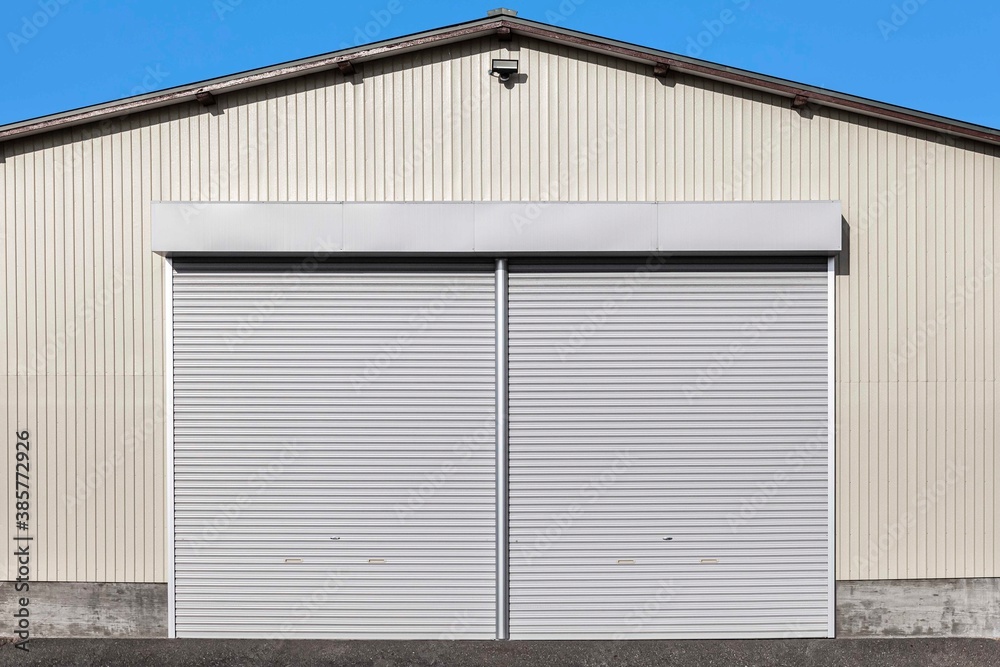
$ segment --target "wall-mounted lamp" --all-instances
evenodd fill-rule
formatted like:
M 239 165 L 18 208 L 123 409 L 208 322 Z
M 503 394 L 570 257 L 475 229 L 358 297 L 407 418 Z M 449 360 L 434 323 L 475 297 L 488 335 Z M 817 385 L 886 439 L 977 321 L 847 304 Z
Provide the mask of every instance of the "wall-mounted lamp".
M 508 82 L 512 76 L 518 74 L 518 60 L 512 59 L 493 59 L 491 68 L 488 74 L 496 75 L 501 82 Z

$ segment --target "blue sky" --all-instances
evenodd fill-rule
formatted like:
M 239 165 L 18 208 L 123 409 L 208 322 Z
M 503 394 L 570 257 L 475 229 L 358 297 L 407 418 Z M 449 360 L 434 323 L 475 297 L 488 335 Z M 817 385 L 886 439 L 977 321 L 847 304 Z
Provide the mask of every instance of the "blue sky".
M 505 3 L 524 17 L 866 97 L 1000 129 L 1000 3 L 983 0 L 845 0 L 821 2 L 794 0 L 496 0 L 461 2 L 402 0 L 359 0 L 352 3 L 284 0 L 146 0 L 4 0 L 0 9 L 0 92 L 0 124 L 12 122 L 334 50 L 365 41 L 375 41 L 485 16 L 487 10 Z

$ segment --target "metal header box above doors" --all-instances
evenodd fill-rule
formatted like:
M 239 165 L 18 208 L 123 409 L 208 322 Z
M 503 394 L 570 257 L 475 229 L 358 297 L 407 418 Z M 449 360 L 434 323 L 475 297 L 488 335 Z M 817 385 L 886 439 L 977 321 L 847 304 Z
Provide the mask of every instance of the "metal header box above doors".
M 154 202 L 153 207 L 152 249 L 163 255 L 223 254 L 424 255 L 618 255 L 662 253 L 685 255 L 833 255 L 841 250 L 842 235 L 840 202 L 694 202 L 633 203 L 605 202 L 279 203 Z

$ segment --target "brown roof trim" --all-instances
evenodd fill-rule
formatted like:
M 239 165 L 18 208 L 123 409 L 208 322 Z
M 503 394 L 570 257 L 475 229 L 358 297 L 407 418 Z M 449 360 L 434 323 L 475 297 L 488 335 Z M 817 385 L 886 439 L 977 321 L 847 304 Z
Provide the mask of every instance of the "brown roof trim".
M 732 84 L 844 110 L 955 136 L 969 138 L 1000 146 L 1000 131 L 951 119 L 719 65 L 518 18 L 504 16 L 478 20 L 324 55 L 105 104 L 93 106 L 0 127 L 0 141 L 182 102 L 190 102 L 207 93 L 216 95 L 324 70 L 349 68 L 355 63 L 485 35 L 509 31 L 552 42 L 570 44 L 586 50 L 610 55 Z
M 1000 131 L 894 106 L 861 99 L 848 95 L 802 85 L 692 59 L 681 58 L 673 54 L 638 48 L 609 40 L 597 39 L 579 33 L 549 28 L 543 24 L 518 24 L 511 26 L 516 32 L 533 36 L 541 40 L 565 42 L 590 51 L 602 51 L 620 57 L 653 65 L 666 64 L 670 70 L 689 73 L 715 80 L 775 93 L 790 98 L 805 97 L 810 102 L 912 125 L 1000 145 Z
M 480 33 L 494 32 L 504 25 L 502 20 L 490 20 L 456 28 L 419 33 L 410 37 L 378 43 L 366 47 L 341 51 L 324 56 L 296 61 L 287 64 L 262 69 L 122 100 L 83 108 L 79 110 L 52 115 L 0 127 L 0 141 L 94 121 L 107 117 L 115 117 L 183 102 L 190 102 L 207 93 L 217 95 L 245 88 L 330 69 L 340 69 L 341 63 L 355 63 L 474 37 Z

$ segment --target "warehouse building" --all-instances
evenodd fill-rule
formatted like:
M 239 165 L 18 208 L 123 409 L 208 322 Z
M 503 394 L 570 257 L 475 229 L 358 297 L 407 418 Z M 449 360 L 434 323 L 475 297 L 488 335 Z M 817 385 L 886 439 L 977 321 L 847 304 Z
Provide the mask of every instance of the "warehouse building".
M 747 638 L 873 635 L 1000 635 L 1000 457 L 996 456 L 1000 327 L 997 303 L 999 131 L 526 20 L 500 9 L 483 19 L 189 86 L 1 127 L 3 432 L 27 443 L 0 462 L 5 537 L 29 536 L 33 631 L 40 635 L 339 638 Z M 19 558 L 3 550 L 3 614 L 13 613 Z M 19 462 L 31 491 L 28 522 L 16 517 Z

